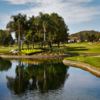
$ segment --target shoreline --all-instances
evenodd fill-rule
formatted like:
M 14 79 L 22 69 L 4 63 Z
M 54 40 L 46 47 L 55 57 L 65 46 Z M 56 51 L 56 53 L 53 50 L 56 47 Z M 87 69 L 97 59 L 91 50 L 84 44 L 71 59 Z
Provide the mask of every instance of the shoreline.
M 20 58 L 29 59 L 50 59 L 63 58 L 69 56 L 67 54 L 63 54 L 53 55 L 48 55 L 50 54 L 46 55 L 45 54 L 41 55 L 37 54 L 38 55 L 34 54 L 36 55 L 7 55 L 1 54 L 3 55 L 0 55 L 1 58 L 6 58 L 10 59 L 8 58 L 13 59 L 22 59 Z
M 64 59 L 63 62 L 63 64 L 68 65 L 73 67 L 82 69 L 89 72 L 94 75 L 98 77 L 100 77 L 100 68 L 97 68 L 89 64 L 82 62 L 75 61 L 67 60 Z
M 74 61 L 68 60 L 66 60 L 64 58 L 70 56 L 67 54 L 59 54 L 57 55 L 58 54 L 54 55 L 47 54 L 49 55 L 42 54 L 44 55 L 40 54 L 35 55 L 37 54 L 31 55 L 6 55 L 2 54 L 1 53 L 0 58 L 9 59 L 24 59 L 22 58 L 27 59 L 35 59 L 39 60 L 44 59 L 42 60 L 53 59 L 61 59 L 61 58 L 65 60 L 63 60 L 62 60 L 63 64 L 71 66 L 76 68 L 80 68 L 91 73 L 92 74 L 98 77 L 100 77 L 100 68 L 96 68 L 96 67 L 83 62 Z

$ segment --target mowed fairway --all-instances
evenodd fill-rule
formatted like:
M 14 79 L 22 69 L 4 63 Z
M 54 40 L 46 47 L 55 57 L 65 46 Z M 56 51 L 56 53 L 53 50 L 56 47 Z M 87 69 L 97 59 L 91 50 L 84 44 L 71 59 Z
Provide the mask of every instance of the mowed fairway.
M 88 43 L 72 43 L 66 44 L 67 48 L 68 46 L 67 51 L 71 52 L 84 53 L 95 53 L 100 54 L 100 42 L 92 43 L 86 42 Z

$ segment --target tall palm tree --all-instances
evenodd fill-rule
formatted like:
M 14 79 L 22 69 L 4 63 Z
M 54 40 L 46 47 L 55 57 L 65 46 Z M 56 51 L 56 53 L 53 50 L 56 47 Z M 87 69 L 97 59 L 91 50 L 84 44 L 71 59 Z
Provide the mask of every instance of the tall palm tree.
M 26 20 L 26 15 L 19 14 L 17 15 L 11 16 L 12 20 L 13 21 L 10 21 L 7 25 L 7 29 L 8 27 L 11 32 L 15 32 L 16 36 L 18 42 L 19 52 L 21 51 L 21 43 L 23 39 L 23 37 L 26 31 L 26 24 L 27 18 Z

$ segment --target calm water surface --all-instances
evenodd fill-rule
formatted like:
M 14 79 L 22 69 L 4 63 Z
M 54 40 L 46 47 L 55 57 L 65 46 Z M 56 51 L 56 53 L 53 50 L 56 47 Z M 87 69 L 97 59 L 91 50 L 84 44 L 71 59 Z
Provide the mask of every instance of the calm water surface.
M 41 62 L 34 60 L 29 64 L 29 61 L 12 60 L 8 60 L 0 59 L 0 100 L 100 100 L 100 78 L 96 78 L 98 77 L 92 75 L 88 72 L 76 68 L 65 66 L 60 62 L 48 61 Z

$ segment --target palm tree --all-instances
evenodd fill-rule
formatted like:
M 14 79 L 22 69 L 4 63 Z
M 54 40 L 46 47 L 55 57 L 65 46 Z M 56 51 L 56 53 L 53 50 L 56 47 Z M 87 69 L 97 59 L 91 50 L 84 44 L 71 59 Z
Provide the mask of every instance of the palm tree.
M 46 14 L 40 13 L 41 22 L 43 34 L 43 43 L 44 45 L 47 40 L 47 31 L 49 24 L 49 14 Z
M 19 14 L 11 17 L 12 18 L 12 22 L 11 20 L 7 25 L 7 29 L 8 27 L 11 32 L 15 32 L 16 33 L 16 37 L 18 42 L 19 52 L 21 51 L 21 44 L 23 43 L 21 43 L 25 34 L 26 30 L 26 23 L 27 19 L 26 21 L 26 15 Z

